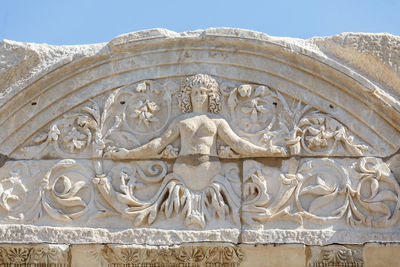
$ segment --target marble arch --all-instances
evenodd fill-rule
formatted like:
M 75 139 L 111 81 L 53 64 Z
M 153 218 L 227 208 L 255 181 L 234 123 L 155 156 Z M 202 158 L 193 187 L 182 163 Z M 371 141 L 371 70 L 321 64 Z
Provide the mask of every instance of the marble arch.
M 376 266 L 367 261 L 374 257 L 365 243 L 380 242 L 393 249 L 400 243 L 400 114 L 399 37 L 383 34 L 346 34 L 306 40 L 272 37 L 262 33 L 240 29 L 219 28 L 178 33 L 163 29 L 154 29 L 120 35 L 107 43 L 77 46 L 53 46 L 2 41 L 0 49 L 0 264 L 20 262 L 34 264 L 63 263 L 74 266 L 188 266 L 256 266 L 274 258 L 263 252 L 282 244 L 283 266 L 317 266 L 339 264 L 343 266 Z M 295 258 L 298 252 L 305 262 Z
M 178 34 L 164 30 L 153 30 L 123 35 L 115 38 L 92 56 L 64 63 L 44 71 L 29 83 L 13 91 L 8 98 L 4 98 L 1 104 L 1 125 L 4 130 L 0 133 L 1 153 L 13 157 L 17 149 L 42 128 L 63 114 L 89 99 L 128 84 L 148 79 L 154 80 L 172 77 L 183 77 L 196 73 L 205 73 L 222 79 L 240 82 L 267 85 L 278 90 L 284 94 L 316 107 L 322 111 L 330 114 L 355 130 L 355 134 L 373 148 L 373 155 L 388 156 L 399 150 L 399 108 L 396 99 L 372 80 L 356 72 L 335 59 L 329 58 L 312 46 L 302 46 L 301 42 L 280 40 L 263 34 L 243 30 L 221 29 Z M 32 106 L 31 102 L 38 102 L 37 106 Z

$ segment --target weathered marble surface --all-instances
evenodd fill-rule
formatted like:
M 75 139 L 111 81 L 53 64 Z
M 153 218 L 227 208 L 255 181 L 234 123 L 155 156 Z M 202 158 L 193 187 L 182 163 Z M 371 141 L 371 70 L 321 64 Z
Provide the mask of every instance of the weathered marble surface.
M 118 36 L 106 44 L 61 47 L 3 41 L 0 46 L 0 152 L 5 163 L 0 169 L 0 243 L 110 243 L 124 245 L 168 246 L 197 242 L 219 242 L 232 244 L 301 243 L 308 245 L 347 244 L 362 244 L 366 242 L 400 242 L 400 155 L 400 121 L 399 60 L 400 38 L 386 34 L 342 34 L 338 36 L 305 40 L 271 37 L 261 33 L 236 29 L 217 29 L 180 33 L 156 29 Z
M 145 266 L 152 267 L 219 267 L 223 266 L 236 267 L 252 267 L 256 266 L 277 267 L 349 266 L 358 267 L 398 266 L 400 248 L 398 244 L 388 244 L 368 243 L 363 246 L 355 245 L 306 246 L 302 244 L 271 245 L 234 245 L 226 243 L 219 244 L 203 242 L 172 246 L 149 246 L 102 244 L 61 245 L 53 244 L 37 244 L 33 245 L 27 244 L 20 245 L 0 244 L 0 266 L 40 266 L 79 267 L 83 266 L 94 267 L 124 266 L 141 267 Z

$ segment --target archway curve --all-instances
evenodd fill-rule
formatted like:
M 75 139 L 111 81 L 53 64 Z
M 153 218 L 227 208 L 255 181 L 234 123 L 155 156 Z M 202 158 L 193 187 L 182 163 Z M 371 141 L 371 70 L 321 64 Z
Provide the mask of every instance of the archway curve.
M 46 125 L 80 104 L 96 96 L 130 83 L 148 79 L 155 80 L 170 77 L 182 77 L 196 73 L 206 73 L 215 77 L 242 82 L 268 85 L 287 95 L 316 107 L 322 111 L 330 114 L 352 130 L 362 140 L 373 147 L 378 156 L 387 156 L 400 149 L 400 112 L 391 96 L 368 79 L 338 62 L 316 51 L 290 41 L 285 42 L 262 34 L 249 31 L 232 29 L 210 29 L 210 30 L 181 34 L 173 33 L 162 30 L 153 30 L 119 36 L 111 41 L 97 55 L 72 62 L 47 73 L 22 89 L 13 97 L 4 102 L 0 108 L 0 127 L 5 130 L 0 133 L 1 153 L 12 156 L 14 151 Z

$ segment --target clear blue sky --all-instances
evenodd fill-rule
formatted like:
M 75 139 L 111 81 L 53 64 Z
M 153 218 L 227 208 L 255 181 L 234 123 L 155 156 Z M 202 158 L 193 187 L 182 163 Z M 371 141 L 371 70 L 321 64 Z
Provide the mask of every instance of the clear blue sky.
M 84 44 L 102 42 L 107 42 L 119 34 L 157 27 L 166 28 L 179 32 L 189 30 L 204 29 L 210 27 L 232 27 L 249 29 L 263 32 L 275 36 L 286 36 L 304 38 L 337 34 L 343 32 L 386 32 L 400 36 L 400 0 L 295 0 L 287 1 L 283 0 L 265 1 L 244 0 L 238 1 L 213 0 L 183 1 L 166 0 L 162 1 L 140 0 L 108 0 L 0 0 L 0 39 L 7 39 L 19 41 L 55 44 Z

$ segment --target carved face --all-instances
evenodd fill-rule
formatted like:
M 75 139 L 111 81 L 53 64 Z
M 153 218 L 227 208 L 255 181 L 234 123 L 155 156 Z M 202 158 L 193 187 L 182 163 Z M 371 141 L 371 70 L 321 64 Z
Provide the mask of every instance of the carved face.
M 208 89 L 204 87 L 199 87 L 195 86 L 197 87 L 193 87 L 191 91 L 191 101 L 193 106 L 201 107 L 206 106 L 208 106 Z

